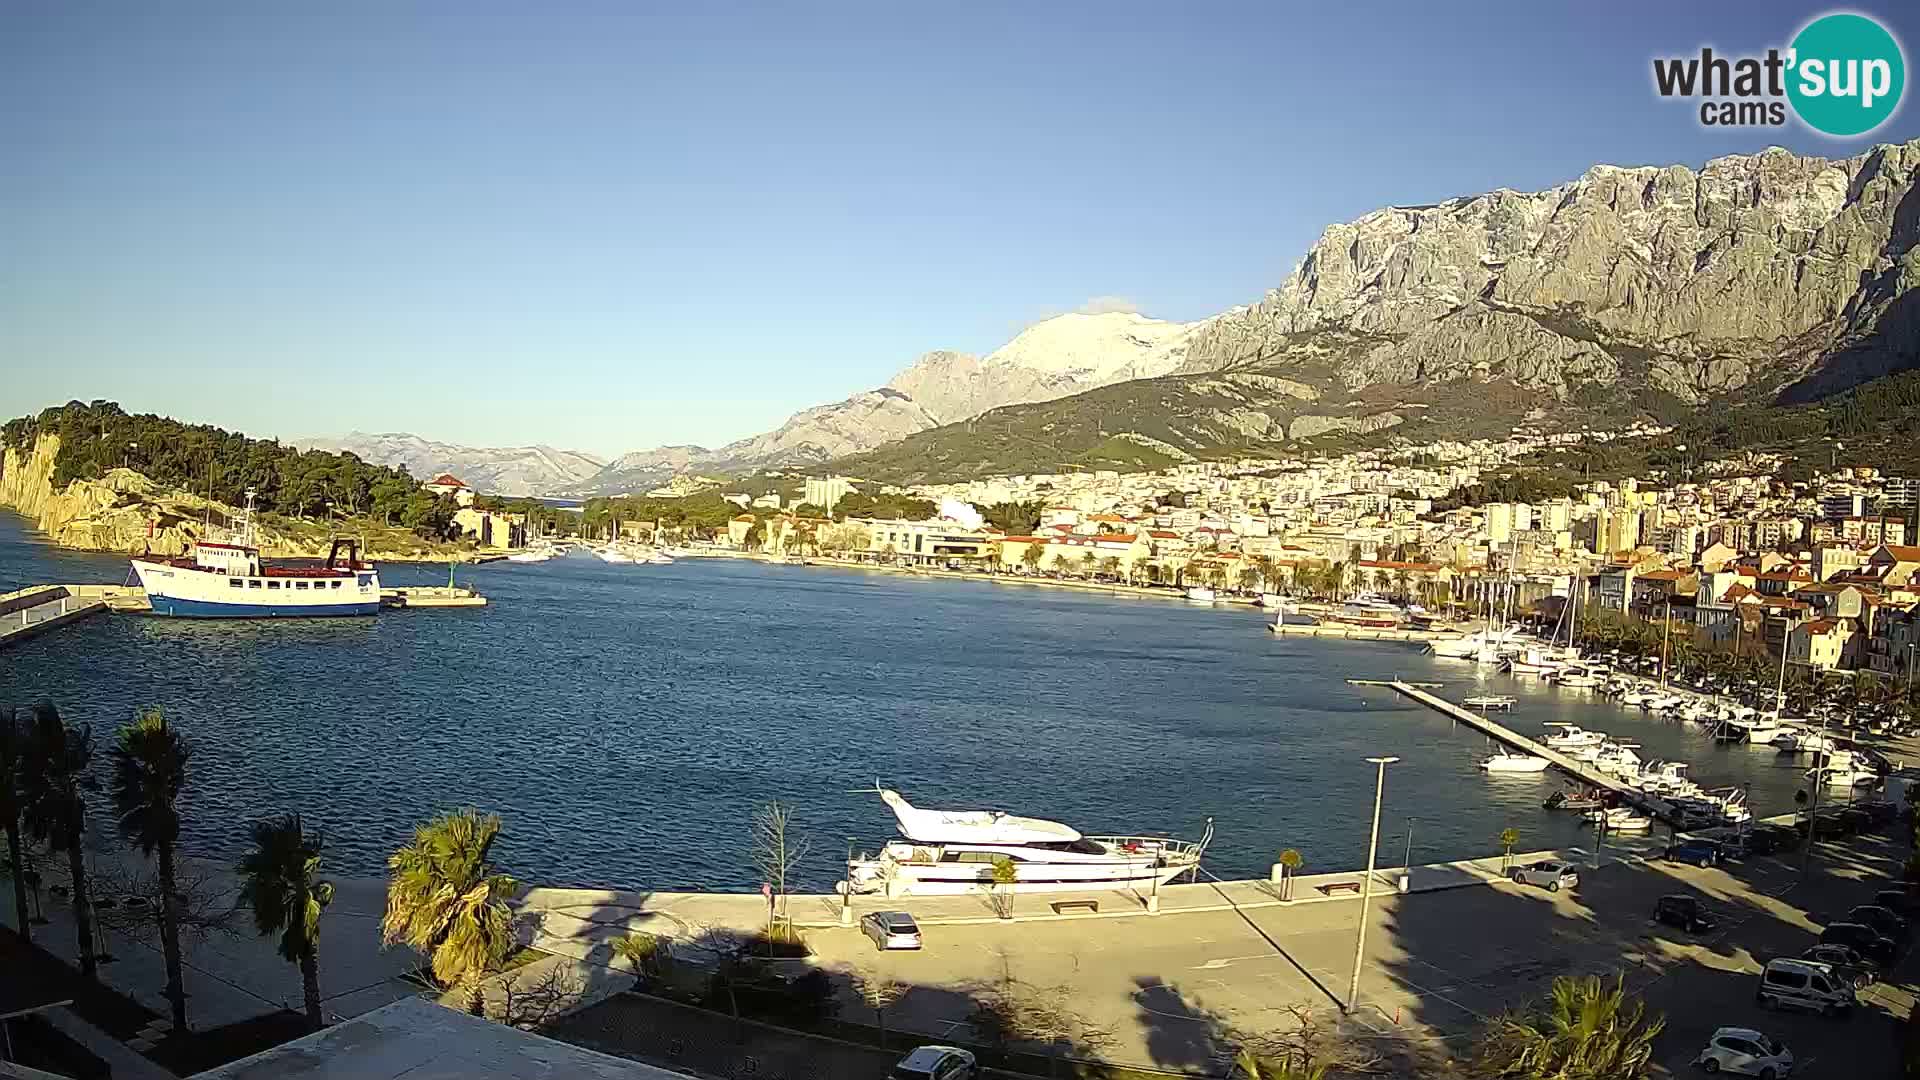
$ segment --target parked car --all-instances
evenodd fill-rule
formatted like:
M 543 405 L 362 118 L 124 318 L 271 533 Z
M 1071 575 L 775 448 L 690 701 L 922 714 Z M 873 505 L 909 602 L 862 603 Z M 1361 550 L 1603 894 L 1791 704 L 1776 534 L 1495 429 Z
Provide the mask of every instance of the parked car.
M 940 1045 L 927 1045 L 915 1049 L 894 1065 L 889 1080 L 973 1080 L 978 1074 L 977 1060 L 971 1052 L 955 1047 Z
M 1680 894 L 1661 897 L 1656 903 L 1653 914 L 1654 920 L 1694 933 L 1709 932 L 1717 926 L 1717 922 L 1696 897 Z
M 1875 828 L 1876 822 L 1870 813 L 1863 809 L 1856 807 L 1847 807 L 1838 811 L 1837 815 L 1848 831 L 1853 834 L 1863 833 L 1871 831 Z
M 1673 844 L 1666 850 L 1665 857 L 1671 861 L 1686 863 L 1700 867 L 1712 867 L 1721 860 L 1721 852 L 1719 846 L 1711 841 L 1700 839 L 1690 839 Z
M 909 913 L 898 911 L 880 911 L 864 915 L 861 920 L 861 928 L 880 950 L 919 950 L 923 944 L 920 929 Z
M 1695 1064 L 1707 1072 L 1759 1077 L 1768 1080 L 1788 1076 L 1794 1068 L 1794 1055 L 1783 1045 L 1755 1029 L 1723 1027 L 1715 1031 L 1707 1046 L 1695 1060 Z
M 1886 908 L 1910 920 L 1917 910 L 1914 899 L 1904 889 L 1885 889 L 1875 893 L 1872 901 L 1875 905 Z
M 1721 859 L 1743 859 L 1756 852 L 1751 833 L 1740 830 L 1713 841 L 1718 846 Z
M 1746 833 L 1750 849 L 1756 854 L 1770 854 L 1776 852 L 1789 851 L 1798 846 L 1801 841 L 1801 835 L 1794 829 L 1780 825 L 1767 824 L 1757 825 Z
M 1853 807 L 1867 813 L 1876 827 L 1880 827 L 1893 823 L 1898 819 L 1900 811 L 1899 805 L 1894 801 L 1882 798 L 1876 798 L 1855 803 Z
M 1763 1007 L 1797 1008 L 1833 1016 L 1843 1015 L 1855 1005 L 1854 987 L 1851 980 L 1822 963 L 1801 959 L 1780 958 L 1768 961 L 1763 970 L 1756 991 L 1756 1002 Z
M 1861 923 L 1871 926 L 1884 936 L 1898 942 L 1905 942 L 1910 937 L 1910 925 L 1906 919 L 1893 911 L 1879 905 L 1860 905 L 1848 910 L 1845 921 Z
M 1861 923 L 1836 922 L 1827 926 L 1823 931 L 1819 940 L 1821 944 L 1838 944 L 1845 945 L 1877 964 L 1884 970 L 1892 965 L 1897 955 L 1897 945 L 1872 927 Z
M 1579 884 L 1578 868 L 1570 863 L 1558 861 L 1542 861 L 1512 869 L 1509 876 L 1517 884 L 1532 885 L 1544 888 L 1551 892 L 1574 888 Z
M 1816 944 L 1802 954 L 1803 958 L 1828 965 L 1838 974 L 1851 980 L 1856 989 L 1864 988 L 1878 979 L 1879 967 L 1848 946 L 1836 944 Z

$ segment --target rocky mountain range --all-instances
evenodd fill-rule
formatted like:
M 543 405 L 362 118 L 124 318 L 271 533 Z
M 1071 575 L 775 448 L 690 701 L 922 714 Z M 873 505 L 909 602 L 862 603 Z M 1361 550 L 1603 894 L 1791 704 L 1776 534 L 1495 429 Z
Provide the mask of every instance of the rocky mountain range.
M 1267 452 L 1329 437 L 1482 435 L 1530 418 L 1568 424 L 1689 410 L 1719 402 L 1809 402 L 1915 364 L 1920 328 L 1914 285 L 1920 278 L 1920 140 L 1834 160 L 1776 149 L 1715 159 L 1702 167 L 1596 165 L 1574 180 L 1539 192 L 1500 190 L 1418 206 L 1388 207 L 1327 228 L 1284 281 L 1256 301 L 1195 323 L 1170 323 L 1130 313 L 1068 314 L 1039 322 L 986 356 L 929 351 L 881 387 L 796 413 L 777 429 L 714 449 L 677 445 L 625 455 L 554 490 L 595 493 L 643 490 L 676 473 L 818 466 L 895 481 L 1055 469 L 1076 463 L 1131 468 L 1223 452 Z
M 1914 366 L 1920 337 L 1914 286 L 1920 277 L 1920 140 L 1835 160 L 1779 150 L 1713 159 L 1702 168 L 1594 166 L 1576 180 L 1540 192 L 1495 191 L 1424 206 L 1387 208 L 1327 229 L 1287 279 L 1257 302 L 1198 325 L 1173 376 L 1112 385 L 1060 400 L 998 409 L 959 426 L 925 432 L 836 465 L 857 474 L 908 480 L 1086 464 L 1151 460 L 1234 451 L 1262 452 L 1327 435 L 1349 437 L 1388 430 L 1416 439 L 1496 431 L 1525 418 L 1575 424 L 1624 415 L 1667 415 L 1721 401 L 1805 402 Z
M 679 472 L 720 473 L 774 467 L 809 466 L 865 451 L 1006 405 L 1051 400 L 1124 381 L 1173 372 L 1185 362 L 1188 344 L 1204 323 L 1185 324 L 1156 320 L 1131 312 L 1066 313 L 1032 325 L 984 358 L 952 351 L 929 351 L 881 387 L 796 413 L 776 429 L 711 450 L 698 447 L 666 447 L 623 455 L 578 487 L 581 492 L 606 493 L 644 490 Z
M 429 479 L 443 472 L 452 473 L 481 492 L 513 496 L 548 493 L 573 487 L 596 474 L 606 465 L 605 459 L 586 453 L 541 446 L 498 448 L 475 448 L 433 441 L 409 433 L 364 433 L 355 431 L 338 438 L 308 438 L 291 440 L 291 444 L 302 448 L 352 453 L 370 463 L 406 468 L 416 478 Z

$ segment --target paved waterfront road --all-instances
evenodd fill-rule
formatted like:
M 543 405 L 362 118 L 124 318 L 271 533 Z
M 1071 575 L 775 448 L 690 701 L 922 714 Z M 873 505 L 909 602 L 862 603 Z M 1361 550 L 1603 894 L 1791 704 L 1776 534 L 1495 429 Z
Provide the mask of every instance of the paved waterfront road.
M 1875 986 L 1849 1021 L 1761 1011 L 1752 1000 L 1755 978 L 1766 958 L 1801 953 L 1827 918 L 1867 899 L 1908 853 L 1904 841 L 1869 835 L 1832 847 L 1803 882 L 1798 863 L 1760 857 L 1730 869 L 1703 870 L 1658 862 L 1617 864 L 1589 874 L 1577 890 L 1557 895 L 1504 884 L 1384 899 L 1374 910 L 1356 1030 L 1410 1046 L 1437 1039 L 1462 1046 L 1485 1017 L 1541 999 L 1556 974 L 1623 975 L 1630 990 L 1669 1018 L 1657 1052 L 1663 1069 L 1683 1074 L 1715 1026 L 1750 1025 L 1775 1034 L 1812 1064 L 1803 1075 L 1892 1076 L 1894 1056 L 1893 1016 L 1904 1016 L 1912 1000 L 1907 967 L 1898 968 L 1893 986 Z M 1334 998 L 1345 996 L 1359 904 L 1344 901 L 1248 910 L 1128 918 L 931 927 L 923 953 L 876 956 L 867 941 L 852 931 L 815 931 L 812 936 L 826 963 L 883 967 L 916 986 L 892 1012 L 890 1022 L 934 1035 L 964 1037 L 965 987 L 1007 972 L 1039 986 L 1060 986 L 1090 1019 L 1116 1033 L 1108 1058 L 1178 1070 L 1208 1071 L 1221 1061 L 1229 1031 L 1284 1027 L 1288 1005 L 1305 1005 L 1334 1021 Z M 1649 920 L 1655 898 L 1674 891 L 1699 895 L 1723 915 L 1720 930 L 1697 939 Z M 848 1017 L 863 1015 L 849 999 Z

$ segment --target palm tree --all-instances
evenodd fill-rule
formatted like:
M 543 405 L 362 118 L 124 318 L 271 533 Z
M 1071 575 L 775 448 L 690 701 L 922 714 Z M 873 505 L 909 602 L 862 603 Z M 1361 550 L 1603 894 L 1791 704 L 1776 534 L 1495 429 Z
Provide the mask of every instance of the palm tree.
M 113 771 L 111 794 L 122 835 L 149 857 L 157 856 L 160 890 L 161 941 L 167 977 L 166 994 L 171 1006 L 174 1031 L 183 1033 L 188 1029 L 179 940 L 179 918 L 174 851 L 181 825 L 176 803 L 184 783 L 190 750 L 178 732 L 168 726 L 163 712 L 156 708 L 144 712 L 118 733 L 118 742 L 112 751 Z
M 1503 872 L 1510 867 L 1513 849 L 1517 844 L 1520 837 L 1518 831 L 1509 827 L 1502 830 L 1498 838 L 1503 850 Z
M 1404 566 L 1393 570 L 1393 578 L 1396 597 L 1404 603 L 1409 597 L 1410 591 L 1411 574 Z
M 26 869 L 21 840 L 21 790 L 25 732 L 19 716 L 11 706 L 0 706 L 0 826 L 4 827 L 8 848 L 7 871 L 12 880 L 16 910 L 16 925 L 23 939 L 30 941 L 31 935 L 26 882 Z
M 1664 1028 L 1664 1017 L 1649 1017 L 1641 1000 L 1629 1001 L 1619 980 L 1610 989 L 1597 977 L 1576 978 L 1556 977 L 1547 1006 L 1537 1015 L 1507 1015 L 1494 1020 L 1478 1053 L 1480 1076 L 1507 1078 L 1605 1078 L 1609 1080 L 1639 1080 L 1647 1075 L 1654 1040 Z
M 517 883 L 488 862 L 489 851 L 500 830 L 500 818 L 472 811 L 448 812 L 416 828 L 413 841 L 389 857 L 390 879 L 382 924 L 383 944 L 403 943 L 428 957 L 434 978 L 444 987 L 466 986 L 473 1007 L 479 1007 L 479 982 L 505 958 L 513 943 L 511 917 L 503 899 L 517 889 Z
M 1081 554 L 1080 560 L 1082 576 L 1091 577 L 1093 573 L 1093 569 L 1097 560 L 1095 553 L 1091 551 L 1086 551 Z
M 1031 542 L 1025 545 L 1020 557 L 1020 561 L 1030 572 L 1036 570 L 1045 554 L 1042 544 Z
M 1116 579 L 1120 577 L 1121 561 L 1118 556 L 1108 556 L 1101 560 L 1101 569 L 1103 574 Z
M 278 819 L 258 821 L 251 827 L 252 848 L 239 863 L 242 903 L 251 910 L 260 935 L 280 934 L 279 954 L 300 967 L 307 1018 L 316 1030 L 324 1025 L 316 963 L 321 913 L 334 897 L 333 883 L 314 880 L 319 867 L 323 842 L 321 835 L 305 833 L 301 818 L 293 813 Z
M 1291 1057 L 1279 1059 L 1262 1057 L 1247 1049 L 1241 1049 L 1235 1059 L 1235 1070 L 1230 1074 L 1238 1080 L 1325 1080 L 1329 1065 L 1313 1062 L 1309 1059 L 1297 1060 Z
M 86 807 L 83 794 L 99 787 L 91 772 L 93 739 L 87 726 L 67 727 L 51 703 L 35 706 L 22 754 L 21 813 L 30 837 L 67 851 L 81 972 L 90 978 L 96 975 L 92 916 L 83 851 Z

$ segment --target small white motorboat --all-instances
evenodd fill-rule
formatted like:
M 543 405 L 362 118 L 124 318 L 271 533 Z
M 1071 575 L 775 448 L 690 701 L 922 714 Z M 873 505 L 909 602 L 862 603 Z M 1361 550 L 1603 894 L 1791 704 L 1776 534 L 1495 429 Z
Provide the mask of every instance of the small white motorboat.
M 1650 830 L 1653 825 L 1653 818 L 1647 814 L 1629 807 L 1615 807 L 1610 809 L 1590 811 L 1585 815 L 1587 820 L 1602 824 L 1610 831 L 1636 832 Z
M 1503 750 L 1495 752 L 1480 762 L 1480 767 L 1485 771 L 1491 773 L 1540 773 L 1549 768 L 1551 763 L 1546 758 Z
M 1601 745 L 1609 738 L 1603 733 L 1584 730 L 1575 725 L 1567 723 L 1550 723 L 1544 726 L 1560 729 L 1540 740 L 1546 745 L 1558 749 L 1565 749 Z
M 1186 598 L 1192 602 L 1213 604 L 1217 598 L 1215 590 L 1203 586 L 1189 587 L 1186 592 Z
M 1469 707 L 1487 710 L 1511 710 L 1517 701 L 1514 697 L 1503 695 L 1482 694 L 1467 697 L 1462 700 L 1462 704 Z

